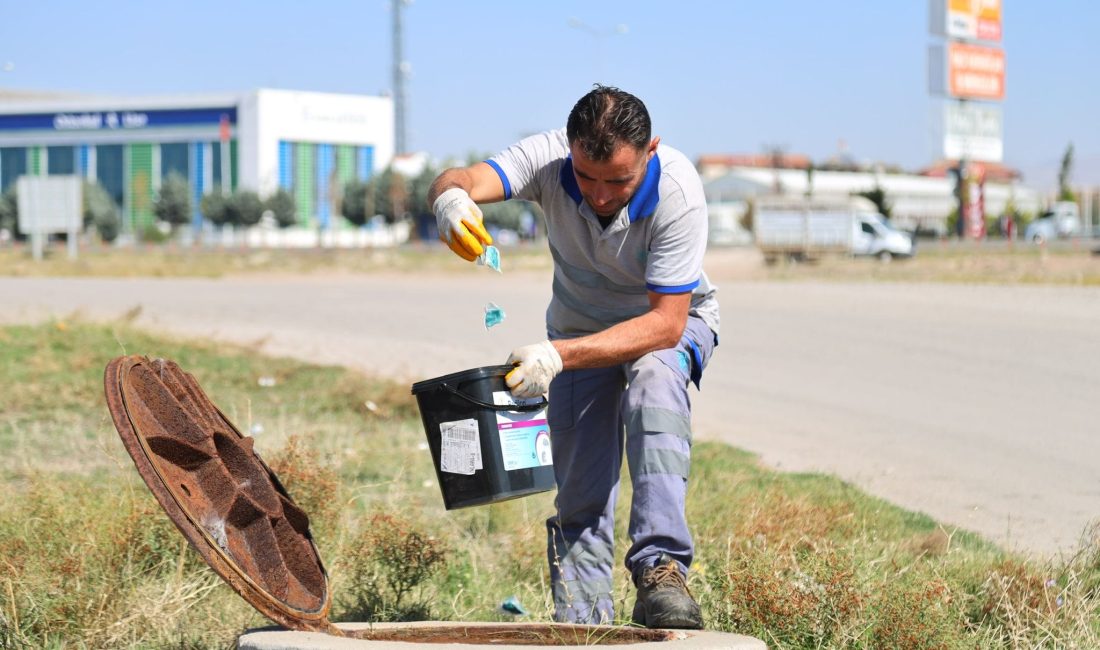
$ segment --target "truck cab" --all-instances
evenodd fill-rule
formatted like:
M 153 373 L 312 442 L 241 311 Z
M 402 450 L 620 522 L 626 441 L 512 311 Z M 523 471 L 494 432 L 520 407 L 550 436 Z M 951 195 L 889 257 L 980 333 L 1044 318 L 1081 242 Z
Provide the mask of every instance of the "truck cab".
M 911 257 L 914 253 L 915 241 L 911 235 L 893 228 L 882 215 L 877 214 L 859 214 L 852 225 L 857 229 L 853 235 L 852 255 L 860 255 L 875 256 L 884 261 L 890 260 L 894 257 Z

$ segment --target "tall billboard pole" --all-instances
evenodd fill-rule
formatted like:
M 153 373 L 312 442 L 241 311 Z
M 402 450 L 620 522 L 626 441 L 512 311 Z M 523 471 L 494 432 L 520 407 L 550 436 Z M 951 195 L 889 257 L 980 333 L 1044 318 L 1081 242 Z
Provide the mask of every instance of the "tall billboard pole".
M 1000 162 L 1003 158 L 1003 122 L 1000 104 L 1005 93 L 1005 58 L 1000 43 L 1002 39 L 1002 0 L 929 0 L 930 32 L 943 41 L 932 43 L 929 48 L 929 90 L 932 96 L 945 98 L 939 105 L 942 153 L 944 158 L 957 160 L 957 194 L 961 236 L 979 238 L 985 237 L 985 221 L 982 197 L 984 168 L 971 163 Z

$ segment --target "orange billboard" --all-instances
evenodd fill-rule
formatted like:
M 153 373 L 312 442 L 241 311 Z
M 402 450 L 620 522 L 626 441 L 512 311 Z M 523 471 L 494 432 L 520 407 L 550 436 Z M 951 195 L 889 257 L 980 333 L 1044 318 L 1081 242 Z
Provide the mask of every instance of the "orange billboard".
M 933 0 L 932 14 L 935 25 L 933 31 L 946 37 L 999 42 L 1002 38 L 1002 0 L 947 0 L 944 7 L 945 0 Z
M 948 92 L 952 97 L 982 100 L 999 101 L 1004 99 L 1005 91 L 1005 62 L 1004 51 L 997 48 L 951 42 L 947 44 L 947 62 Z

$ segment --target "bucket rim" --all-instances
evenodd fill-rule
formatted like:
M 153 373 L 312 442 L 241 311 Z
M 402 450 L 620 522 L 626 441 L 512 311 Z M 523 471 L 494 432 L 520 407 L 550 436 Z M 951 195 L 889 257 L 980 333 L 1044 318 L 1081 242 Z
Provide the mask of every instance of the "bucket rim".
M 502 377 L 512 370 L 514 366 L 505 364 L 479 367 L 457 372 L 442 376 L 417 382 L 412 385 L 411 391 L 413 395 L 436 390 L 446 383 L 456 383 L 480 380 L 495 377 Z

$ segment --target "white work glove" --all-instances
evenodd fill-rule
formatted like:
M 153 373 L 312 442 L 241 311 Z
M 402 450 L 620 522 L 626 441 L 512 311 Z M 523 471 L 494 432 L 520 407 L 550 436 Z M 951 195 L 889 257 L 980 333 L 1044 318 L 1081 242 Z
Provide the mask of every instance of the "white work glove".
M 505 381 L 514 397 L 525 398 L 537 397 L 546 394 L 552 379 L 563 370 L 563 363 L 561 357 L 551 342 L 547 340 L 540 343 L 520 347 L 512 351 L 506 363 L 518 365 L 505 376 Z
M 484 252 L 484 246 L 492 244 L 492 238 L 484 228 L 482 211 L 472 200 L 466 191 L 460 188 L 452 188 L 439 195 L 433 204 L 433 211 L 436 216 L 439 236 L 456 254 L 468 261 L 473 261 Z

